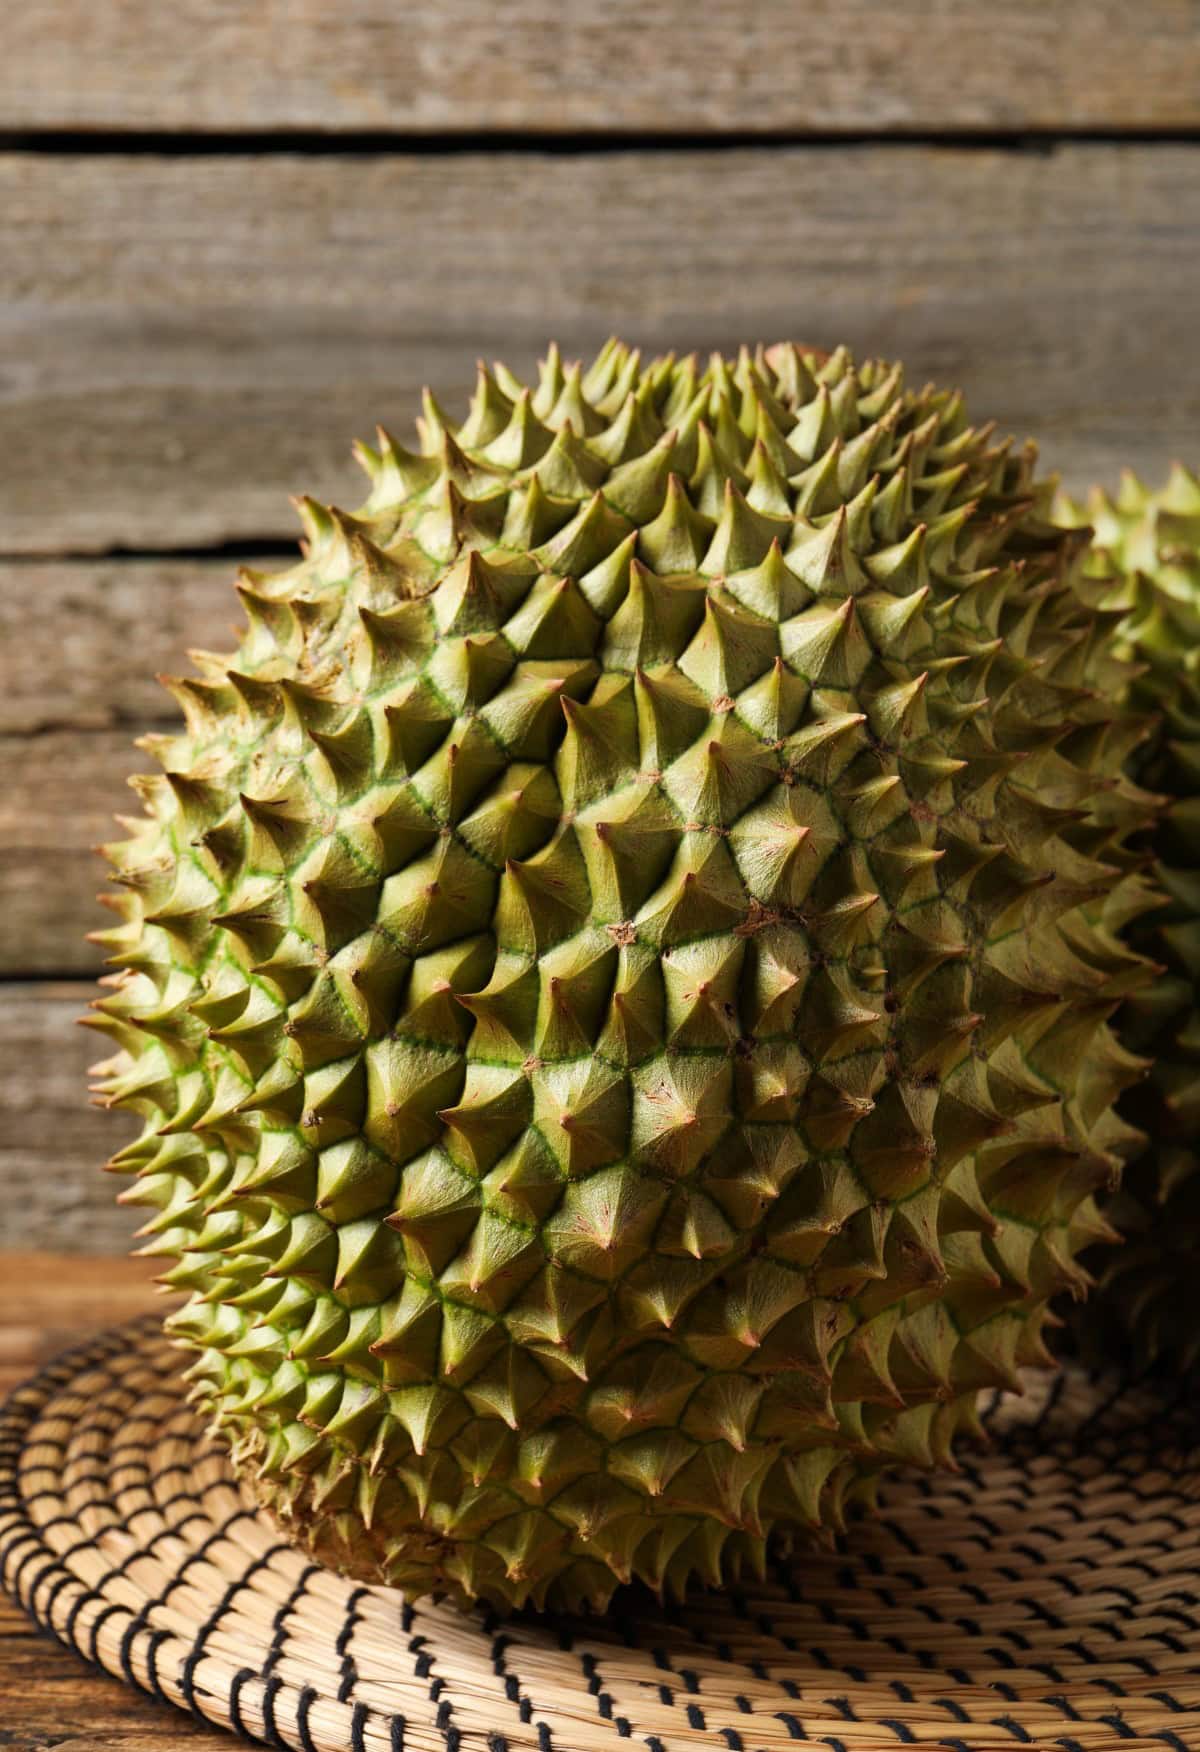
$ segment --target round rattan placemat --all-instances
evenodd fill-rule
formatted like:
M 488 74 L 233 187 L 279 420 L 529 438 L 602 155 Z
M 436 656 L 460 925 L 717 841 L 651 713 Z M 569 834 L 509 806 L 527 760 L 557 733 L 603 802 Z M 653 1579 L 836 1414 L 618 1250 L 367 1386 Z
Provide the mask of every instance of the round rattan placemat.
M 858 1752 L 912 1745 L 954 1748 L 1200 1748 L 1200 1411 L 1181 1397 L 1068 1373 L 988 1409 L 994 1447 L 955 1475 L 897 1478 L 886 1487 L 880 1517 L 857 1522 L 838 1550 L 778 1562 L 765 1581 L 668 1606 L 628 1589 L 604 1619 L 499 1618 L 350 1583 L 307 1562 L 243 1492 L 182 1393 L 177 1355 L 145 1320 L 67 1354 L 14 1394 L 0 1417 L 0 1578 L 40 1622 L 101 1666 L 162 1698 L 266 1743 L 312 1752 L 604 1752 L 626 1738 L 655 1752 L 780 1752 L 798 1741 Z

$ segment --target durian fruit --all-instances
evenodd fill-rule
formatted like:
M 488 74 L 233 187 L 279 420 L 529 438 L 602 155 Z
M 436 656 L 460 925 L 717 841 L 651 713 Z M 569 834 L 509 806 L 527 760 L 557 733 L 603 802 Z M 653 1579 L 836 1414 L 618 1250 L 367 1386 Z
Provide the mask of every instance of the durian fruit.
M 92 1018 L 118 1048 L 99 1073 L 101 1099 L 142 1113 L 144 1133 L 117 1156 L 169 1285 L 192 1293 L 169 1330 L 195 1352 L 194 1385 L 267 1502 L 322 1561 L 405 1590 L 547 1606 L 603 1605 L 620 1579 L 673 1591 L 760 1564 L 771 1531 L 825 1528 L 887 1462 L 946 1463 L 982 1389 L 1015 1387 L 1022 1365 L 1044 1362 L 1048 1298 L 1086 1281 L 1076 1255 L 1103 1230 L 1093 1195 L 1112 1181 L 1132 1138 L 1112 1104 L 1141 1066 L 1109 1032 L 1109 1014 L 1148 971 L 1114 929 L 1147 902 L 1138 858 L 1125 847 L 1150 808 L 1123 768 L 1144 726 L 1113 706 L 1126 677 L 1082 576 L 1083 539 L 1055 528 L 1033 455 L 968 425 L 958 394 L 905 390 L 899 367 L 784 344 L 728 359 L 652 359 L 611 342 L 585 370 L 551 350 L 534 385 L 485 369 L 462 424 L 427 396 L 415 452 L 385 436 L 361 453 L 373 490 L 355 516 L 302 500 L 306 555 L 291 571 L 241 581 L 248 627 L 233 657 L 195 653 L 196 676 L 169 681 L 187 727 L 146 743 L 162 771 L 132 780 L 146 810 L 107 851 L 120 882 L 109 985 Z
M 1088 1349 L 1124 1353 L 1139 1367 L 1161 1358 L 1182 1369 L 1200 1361 L 1200 1322 L 1194 1306 L 1194 1279 L 1200 1260 L 1200 479 L 1177 464 L 1164 486 L 1154 492 L 1126 473 L 1115 500 L 1096 488 L 1085 505 L 1062 505 L 1063 520 L 1094 526 L 1094 553 L 1088 567 L 1096 579 L 1113 578 L 1105 607 L 1124 613 L 1118 636 L 1143 669 L 1131 688 L 1138 709 L 1158 714 L 1158 732 L 1136 750 L 1132 769 L 1141 783 L 1171 800 L 1155 829 L 1156 873 L 1168 904 L 1136 922 L 1131 935 L 1139 950 L 1162 964 L 1162 975 L 1130 997 L 1119 1018 L 1122 1040 L 1153 1063 L 1150 1077 L 1125 1096 L 1121 1111 L 1148 1135 L 1147 1148 L 1131 1165 L 1105 1213 L 1128 1242 L 1106 1258 L 1100 1289 L 1077 1328 Z

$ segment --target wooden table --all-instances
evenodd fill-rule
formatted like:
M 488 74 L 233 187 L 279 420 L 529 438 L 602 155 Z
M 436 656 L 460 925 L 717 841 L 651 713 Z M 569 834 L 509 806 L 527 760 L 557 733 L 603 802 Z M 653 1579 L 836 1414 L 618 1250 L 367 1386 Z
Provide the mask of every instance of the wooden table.
M 0 1749 L 16 1752 L 173 1752 L 176 1746 L 194 1752 L 227 1752 L 236 1742 L 230 1734 L 208 1728 L 179 1711 L 158 1704 L 89 1666 L 81 1657 L 38 1628 L 7 1595 L 0 1593 Z M 30 1253 L 0 1253 L 0 1397 L 65 1346 L 155 1307 L 157 1298 L 145 1261 L 94 1259 Z

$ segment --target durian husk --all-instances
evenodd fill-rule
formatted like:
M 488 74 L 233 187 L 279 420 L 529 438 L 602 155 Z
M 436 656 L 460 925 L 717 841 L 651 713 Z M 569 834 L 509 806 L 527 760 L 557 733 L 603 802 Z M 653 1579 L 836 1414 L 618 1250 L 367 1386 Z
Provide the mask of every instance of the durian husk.
M 90 1018 L 116 1049 L 98 1072 L 100 1098 L 143 1115 L 144 1133 L 115 1158 L 168 1284 L 191 1293 L 170 1329 L 192 1354 L 194 1388 L 265 1500 L 322 1561 L 405 1589 L 517 1605 L 597 1607 L 633 1576 L 666 1593 L 762 1566 L 767 1539 L 829 1530 L 885 1466 L 950 1464 L 982 1390 L 1018 1386 L 1023 1367 L 1050 1362 L 1043 1339 L 1051 1296 L 1087 1286 L 1078 1254 L 1105 1229 L 1096 1202 L 1138 1140 L 1113 1104 L 1143 1065 L 1114 1038 L 1108 1019 L 1150 969 L 1118 934 L 1152 899 L 1134 842 L 1154 807 L 1124 768 L 1146 725 L 1122 703 L 1130 679 L 1081 538 L 1058 529 L 1034 453 L 968 424 L 959 395 L 906 388 L 898 366 L 787 344 L 724 358 L 646 359 L 615 340 L 585 369 L 550 351 L 533 386 L 486 368 L 460 424 L 427 395 L 415 451 L 384 435 L 360 452 L 372 493 L 354 515 L 303 499 L 304 558 L 285 573 L 242 577 L 247 628 L 233 656 L 193 653 L 196 674 L 170 681 L 185 727 L 146 743 L 161 771 L 133 781 L 145 808 L 107 852 L 118 880 L 108 988 Z
M 1146 1145 L 1125 1171 L 1120 1189 L 1106 1203 L 1105 1214 L 1126 1241 L 1123 1249 L 1104 1256 L 1098 1291 L 1072 1321 L 1075 1335 L 1089 1356 L 1120 1355 L 1138 1368 L 1154 1364 L 1192 1370 L 1200 1358 L 1200 1316 L 1195 1305 L 1195 1276 L 1200 1260 L 1200 478 L 1177 464 L 1162 487 L 1153 490 L 1127 471 L 1114 498 L 1097 487 L 1084 504 L 1062 503 L 1063 520 L 1094 527 L 1091 573 L 1113 581 L 1105 606 L 1124 615 L 1117 632 L 1123 651 L 1141 666 L 1129 689 L 1134 707 L 1153 716 L 1154 732 L 1134 752 L 1130 769 L 1137 782 L 1167 799 L 1152 834 L 1162 905 L 1130 923 L 1130 941 L 1161 968 L 1154 980 L 1131 995 L 1120 1013 L 1118 1030 L 1127 1047 L 1148 1060 L 1150 1075 L 1122 1097 L 1121 1112 L 1146 1135 Z

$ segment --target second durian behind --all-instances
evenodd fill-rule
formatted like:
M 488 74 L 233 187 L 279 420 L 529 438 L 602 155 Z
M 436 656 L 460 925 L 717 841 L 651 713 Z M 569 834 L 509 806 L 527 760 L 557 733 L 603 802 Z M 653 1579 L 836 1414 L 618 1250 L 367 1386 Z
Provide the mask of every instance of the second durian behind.
M 1130 940 L 1160 964 L 1160 977 L 1133 994 L 1117 1020 L 1122 1041 L 1151 1062 L 1151 1074 L 1126 1096 L 1121 1108 L 1147 1139 L 1105 1212 L 1126 1243 L 1098 1261 L 1102 1278 L 1096 1294 L 1071 1322 L 1086 1354 L 1188 1370 L 1200 1363 L 1200 1324 L 1195 1305 L 1195 1275 L 1200 1259 L 1200 478 L 1177 464 L 1163 486 L 1152 490 L 1127 472 L 1115 498 L 1096 488 L 1083 506 L 1063 501 L 1059 516 L 1093 528 L 1092 576 L 1111 583 L 1104 604 L 1125 614 L 1117 633 L 1121 647 L 1139 664 L 1130 689 L 1134 705 L 1154 716 L 1155 732 L 1135 749 L 1131 769 L 1137 780 L 1162 796 L 1166 805 L 1156 824 L 1152 841 L 1163 905 L 1136 922 Z
M 146 808 L 108 853 L 120 881 L 109 988 L 92 1017 L 117 1048 L 100 1072 L 103 1096 L 144 1116 L 143 1135 L 117 1156 L 169 1284 L 192 1292 L 169 1328 L 195 1354 L 194 1383 L 264 1499 L 322 1560 L 369 1579 L 497 1602 L 600 1606 L 630 1576 L 672 1591 L 761 1563 L 771 1533 L 828 1526 L 885 1464 L 945 1462 L 979 1395 L 1041 1361 L 1048 1299 L 1085 1281 L 1075 1256 L 1103 1231 L 1094 1202 L 1132 1142 L 1112 1103 L 1140 1068 L 1107 1028 L 1114 1006 L 1148 971 L 1115 932 L 1148 898 L 1128 837 L 1146 823 L 1149 801 L 1122 775 L 1143 726 L 1113 706 L 1126 682 L 1081 565 L 1084 540 L 1053 527 L 1033 456 L 968 425 L 957 394 L 905 390 L 900 368 L 784 344 L 725 360 L 652 360 L 612 342 L 585 371 L 550 352 L 533 387 L 486 370 L 461 425 L 427 399 L 418 448 L 363 449 L 372 495 L 352 517 L 305 500 L 306 557 L 289 572 L 242 581 L 248 628 L 233 656 L 196 655 L 197 676 L 171 682 L 187 727 L 148 744 L 163 771 L 134 781 Z

